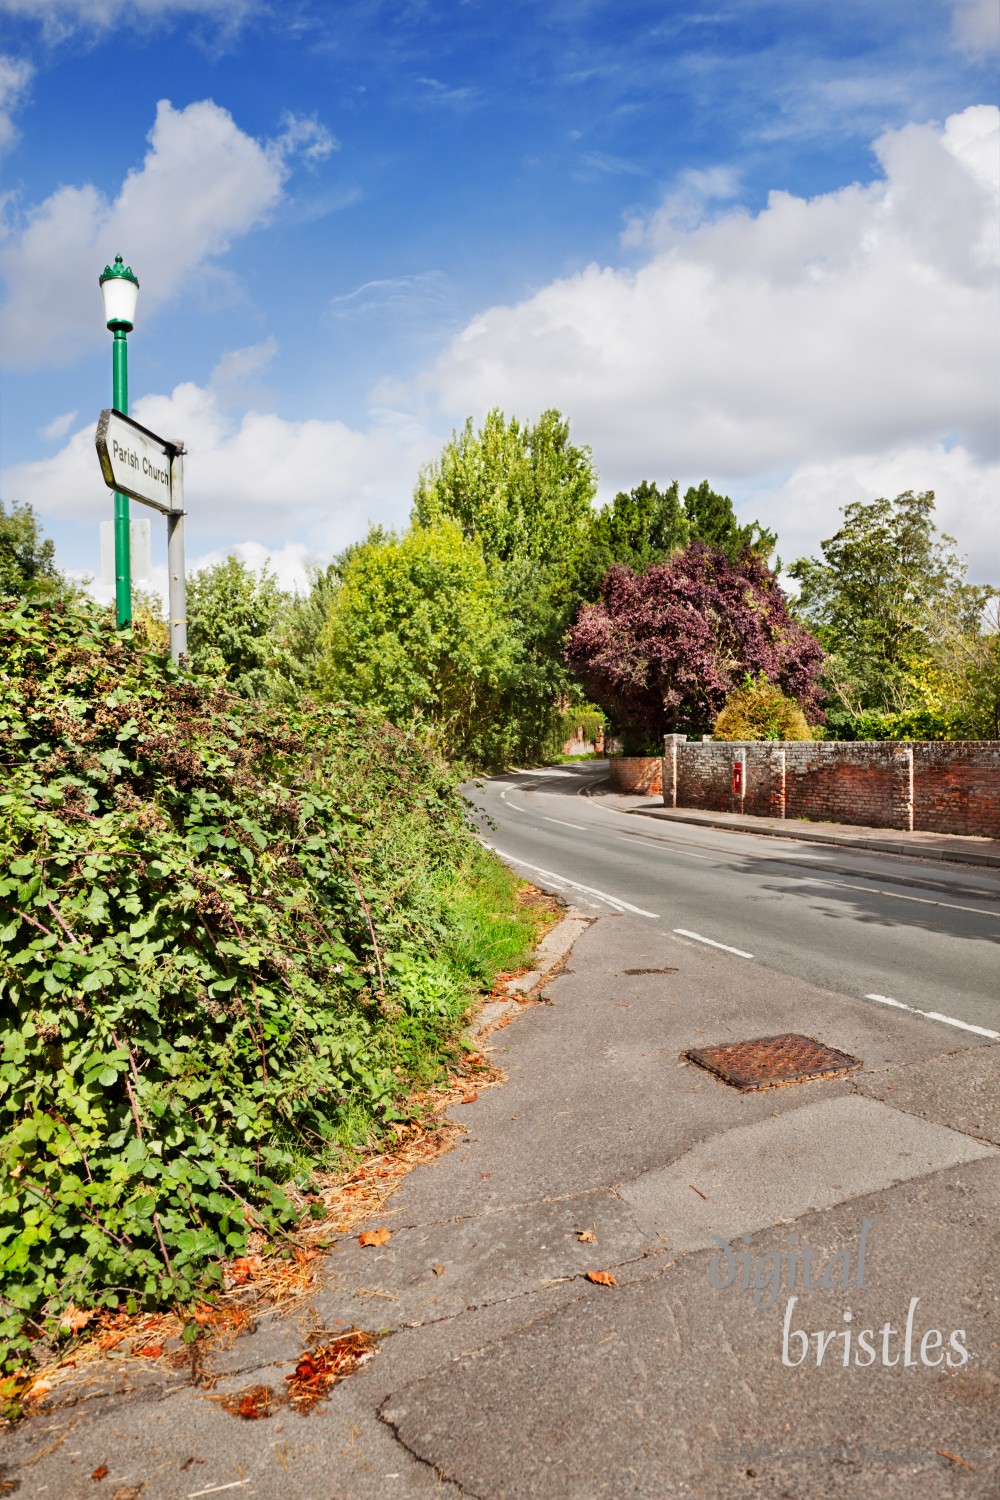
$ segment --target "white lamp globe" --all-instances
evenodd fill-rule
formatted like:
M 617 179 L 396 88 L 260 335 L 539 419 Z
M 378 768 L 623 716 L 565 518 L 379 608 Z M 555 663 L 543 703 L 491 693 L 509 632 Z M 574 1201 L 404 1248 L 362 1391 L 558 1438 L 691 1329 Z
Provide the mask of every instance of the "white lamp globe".
M 106 322 L 109 329 L 129 331 L 133 330 L 139 282 L 131 268 L 124 265 L 122 255 L 117 255 L 113 266 L 108 265 L 99 279 L 104 302 Z

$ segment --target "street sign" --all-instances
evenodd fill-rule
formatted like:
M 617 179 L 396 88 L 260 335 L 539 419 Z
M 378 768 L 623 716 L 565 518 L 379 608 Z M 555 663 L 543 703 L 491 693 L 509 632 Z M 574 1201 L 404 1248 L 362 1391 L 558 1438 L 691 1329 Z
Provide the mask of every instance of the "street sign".
M 109 488 L 169 515 L 179 507 L 172 494 L 171 474 L 172 461 L 184 446 L 164 439 L 114 409 L 104 409 L 101 414 L 96 431 L 96 445 L 104 479 Z
M 182 442 L 165 440 L 115 409 L 105 409 L 101 413 L 96 432 L 96 445 L 103 476 L 108 487 L 120 495 L 128 496 L 164 514 L 167 519 L 168 601 L 171 656 L 176 663 L 187 654 L 186 586 L 184 552 L 184 490 L 183 459 L 186 449 Z M 148 536 L 141 537 L 141 524 L 133 521 L 130 552 L 135 558 L 137 545 L 148 554 Z M 119 560 L 116 546 L 115 575 L 117 580 Z M 140 535 L 134 529 L 140 524 Z

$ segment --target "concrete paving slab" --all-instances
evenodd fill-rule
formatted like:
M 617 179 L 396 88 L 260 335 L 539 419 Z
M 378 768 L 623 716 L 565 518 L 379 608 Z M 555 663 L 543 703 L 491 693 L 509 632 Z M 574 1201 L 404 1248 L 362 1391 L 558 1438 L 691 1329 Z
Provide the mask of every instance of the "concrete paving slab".
M 609 1189 L 528 1204 L 505 1212 L 393 1230 L 390 1242 L 378 1248 L 361 1247 L 356 1237 L 342 1240 L 326 1258 L 322 1284 L 310 1299 L 310 1316 L 315 1327 L 357 1326 L 391 1330 L 450 1318 L 493 1302 L 515 1299 L 565 1279 L 576 1278 L 607 1260 L 626 1261 L 663 1248 L 656 1230 L 641 1229 L 630 1206 Z M 245 1366 L 248 1345 L 242 1340 L 216 1361 L 214 1368 L 224 1370 Z M 581 1230 L 594 1234 L 594 1241 L 580 1241 Z
M 982 1234 L 983 1216 L 1000 1212 L 1000 1161 L 989 1159 L 911 1182 L 796 1222 L 797 1250 L 808 1243 L 819 1266 L 857 1245 L 864 1218 L 872 1218 L 866 1286 L 801 1288 L 789 1314 L 789 1228 L 776 1228 L 753 1236 L 752 1267 L 777 1256 L 785 1283 L 771 1307 L 757 1307 L 740 1283 L 716 1291 L 709 1282 L 710 1254 L 689 1255 L 635 1286 L 593 1291 L 546 1319 L 393 1392 L 381 1410 L 404 1446 L 479 1500 L 668 1500 L 675 1496 L 736 1500 L 759 1494 L 797 1500 L 856 1500 L 860 1497 L 993 1500 L 1000 1486 L 1000 1351 L 1000 1261 Z M 873 1361 L 855 1337 L 845 1368 L 843 1331 L 870 1332 Z M 905 1324 L 912 1306 L 913 1337 L 905 1364 Z M 795 1364 L 802 1347 L 794 1332 L 809 1333 L 807 1357 Z M 783 1364 L 785 1318 L 789 1323 L 788 1362 Z
M 973 1048 L 963 1048 L 946 1055 L 915 1062 L 887 1066 L 883 1071 L 868 1071 L 855 1080 L 858 1091 L 921 1118 L 936 1121 L 1000 1147 L 1000 1044 Z
M 668 808 L 646 799 L 639 805 L 626 806 L 626 797 L 619 796 L 617 801 L 625 811 L 667 822 L 681 823 L 809 843 L 836 845 L 926 860 L 965 864 L 993 869 L 1000 868 L 1000 841 L 991 838 L 916 831 L 911 832 L 872 828 L 857 825 L 813 823 L 805 819 L 776 820 L 737 813 L 731 814 Z
M 994 1148 L 955 1131 L 922 1120 L 859 1094 L 814 1100 L 789 1113 L 729 1130 L 697 1145 L 668 1166 L 618 1186 L 619 1195 L 634 1208 L 638 1222 L 650 1232 L 659 1231 L 673 1251 L 686 1251 L 708 1247 L 720 1235 L 728 1239 L 843 1202 L 947 1167 L 1000 1155 Z

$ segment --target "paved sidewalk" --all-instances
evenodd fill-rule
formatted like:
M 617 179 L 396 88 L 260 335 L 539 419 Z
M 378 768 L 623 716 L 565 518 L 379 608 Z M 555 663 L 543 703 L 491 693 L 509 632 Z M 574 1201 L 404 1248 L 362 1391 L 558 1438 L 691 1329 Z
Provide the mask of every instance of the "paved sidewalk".
M 746 814 L 664 807 L 660 797 L 645 797 L 614 792 L 607 781 L 591 787 L 588 795 L 607 801 L 621 810 L 666 821 L 815 843 L 820 843 L 909 856 L 913 858 L 953 862 L 1000 868 L 1000 840 L 918 831 L 908 832 L 833 823 L 818 823 L 803 819 L 778 820 Z
M 362 1249 L 354 1233 L 329 1250 L 309 1303 L 261 1318 L 256 1331 L 211 1354 L 199 1385 L 182 1370 L 117 1360 L 96 1378 L 80 1378 L 5 1441 L 0 1474 L 20 1500 L 189 1500 L 216 1495 L 288 1500 L 747 1500 L 757 1494 L 778 1500 L 993 1500 L 1000 1490 L 1000 1261 L 1000 1046 L 944 1034 L 934 1022 L 879 1007 L 690 943 L 642 919 L 574 916 L 560 933 L 574 942 L 564 968 L 483 1043 L 508 1080 L 450 1111 L 467 1132 L 452 1152 L 408 1175 L 375 1223 L 392 1229 L 388 1244 Z M 862 1060 L 850 1076 L 743 1094 L 682 1059 L 687 1047 L 800 1031 Z M 356 1324 L 382 1333 L 377 1355 L 306 1418 L 284 1410 L 257 1422 L 230 1417 L 216 1398 L 262 1384 L 281 1391 L 311 1332 Z M 559 961 L 559 928 L 545 958 Z

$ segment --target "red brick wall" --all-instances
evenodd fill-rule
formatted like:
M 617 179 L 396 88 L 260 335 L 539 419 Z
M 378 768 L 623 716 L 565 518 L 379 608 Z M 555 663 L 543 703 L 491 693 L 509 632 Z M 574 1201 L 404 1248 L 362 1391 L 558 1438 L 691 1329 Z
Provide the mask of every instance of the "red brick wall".
M 926 742 L 914 744 L 914 828 L 1000 837 L 1000 745 L 996 742 Z
M 609 761 L 611 780 L 616 790 L 620 792 L 656 795 L 662 793 L 662 760 L 658 757 L 612 757 Z
M 691 742 L 667 736 L 663 780 L 666 804 L 774 817 L 802 818 L 875 827 L 922 830 L 1000 837 L 1000 742 L 815 742 Z M 733 766 L 740 759 L 744 767 L 742 797 L 734 793 Z

